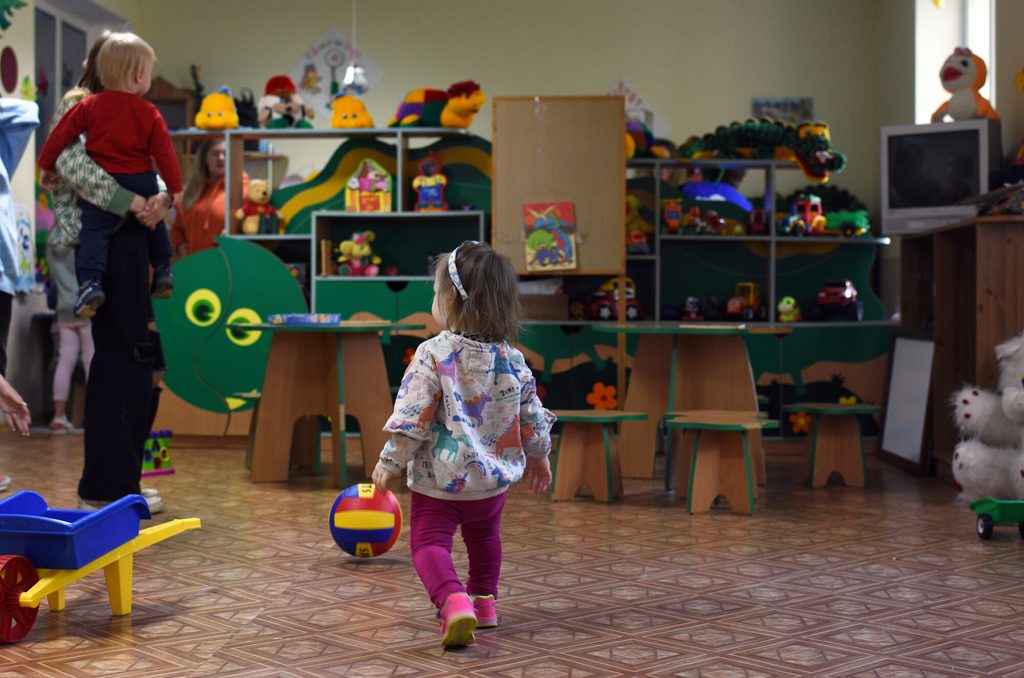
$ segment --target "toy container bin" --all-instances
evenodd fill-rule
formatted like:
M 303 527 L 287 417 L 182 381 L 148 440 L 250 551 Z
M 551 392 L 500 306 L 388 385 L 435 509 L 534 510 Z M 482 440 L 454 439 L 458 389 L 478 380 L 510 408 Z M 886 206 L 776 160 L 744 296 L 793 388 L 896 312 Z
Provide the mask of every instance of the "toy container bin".
M 0 555 L 20 555 L 26 557 L 36 568 L 73 570 L 77 569 L 138 536 L 141 519 L 149 519 L 151 515 L 146 501 L 141 495 L 129 495 L 95 511 L 50 509 L 41 495 L 25 489 L 0 502 Z

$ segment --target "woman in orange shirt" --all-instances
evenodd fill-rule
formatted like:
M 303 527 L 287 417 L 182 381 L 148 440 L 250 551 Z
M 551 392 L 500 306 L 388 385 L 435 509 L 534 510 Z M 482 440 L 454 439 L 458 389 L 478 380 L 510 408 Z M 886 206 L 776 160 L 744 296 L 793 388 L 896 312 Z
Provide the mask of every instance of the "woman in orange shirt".
M 184 188 L 183 205 L 179 210 L 171 230 L 171 237 L 176 259 L 216 246 L 215 238 L 224 232 L 226 204 L 225 185 L 226 149 L 224 140 L 206 139 L 197 148 L 192 170 Z M 247 183 L 243 175 L 243 184 Z

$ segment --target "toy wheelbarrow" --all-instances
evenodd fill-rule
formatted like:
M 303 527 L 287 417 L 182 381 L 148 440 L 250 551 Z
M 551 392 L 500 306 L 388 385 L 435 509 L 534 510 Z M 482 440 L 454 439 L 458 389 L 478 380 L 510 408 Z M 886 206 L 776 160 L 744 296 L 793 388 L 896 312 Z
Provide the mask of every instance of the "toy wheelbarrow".
M 970 503 L 970 509 L 976 513 L 976 531 L 981 539 L 991 539 L 995 525 L 1003 525 L 1016 524 L 1021 537 L 1024 538 L 1024 500 L 1004 500 L 985 497 Z
M 95 511 L 49 509 L 40 494 L 30 491 L 21 491 L 0 502 L 0 555 L 0 571 L 0 641 L 11 643 L 22 640 L 34 624 L 41 601 L 45 597 L 52 612 L 65 608 L 65 588 L 71 583 L 100 569 L 104 571 L 112 614 L 116 616 L 130 614 L 132 605 L 132 577 L 134 553 L 182 532 L 201 527 L 199 518 L 177 519 L 139 531 L 140 520 L 151 518 L 146 500 L 141 495 L 129 495 Z

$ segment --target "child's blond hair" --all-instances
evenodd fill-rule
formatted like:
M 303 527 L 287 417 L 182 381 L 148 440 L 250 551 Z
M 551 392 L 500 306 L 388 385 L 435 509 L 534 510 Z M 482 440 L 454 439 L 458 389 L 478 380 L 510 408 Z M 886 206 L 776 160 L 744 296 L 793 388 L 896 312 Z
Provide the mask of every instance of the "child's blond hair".
M 495 251 L 485 243 L 465 241 L 456 250 L 456 267 L 462 285 L 468 296 L 464 300 L 453 282 L 448 269 L 449 253 L 442 254 L 435 261 L 439 301 L 447 313 L 448 328 L 482 337 L 492 341 L 515 341 L 521 328 L 522 309 L 518 292 L 518 276 L 509 258 Z
M 149 44 L 137 35 L 129 32 L 109 34 L 98 53 L 96 66 L 100 82 L 105 90 L 130 91 L 135 78 L 153 65 L 155 58 L 155 52 Z

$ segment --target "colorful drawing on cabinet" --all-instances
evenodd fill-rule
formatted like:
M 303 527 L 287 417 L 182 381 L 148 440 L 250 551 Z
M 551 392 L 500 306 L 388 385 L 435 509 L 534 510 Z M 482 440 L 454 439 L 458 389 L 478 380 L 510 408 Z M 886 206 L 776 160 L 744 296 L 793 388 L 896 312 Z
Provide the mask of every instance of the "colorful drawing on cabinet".
M 419 174 L 413 180 L 412 185 L 417 194 L 417 199 L 414 207 L 414 211 L 421 212 L 446 211 L 448 207 L 444 197 L 444 193 L 447 183 L 447 178 L 441 171 L 441 160 L 437 154 L 430 154 L 418 163 Z
M 539 272 L 573 270 L 577 267 L 576 229 L 573 203 L 568 201 L 528 203 L 523 205 L 524 232 L 527 270 Z
M 243 240 L 219 237 L 218 247 L 193 254 L 175 263 L 175 295 L 168 299 L 154 299 L 153 304 L 164 345 L 175 349 L 164 352 L 168 368 L 163 382 L 175 395 L 196 407 L 219 413 L 251 408 L 253 403 L 233 397 L 234 392 L 260 391 L 271 338 L 269 333 L 228 328 L 228 323 L 260 323 L 272 313 L 295 313 L 308 311 L 301 289 L 283 262 L 263 247 Z
M 380 164 L 368 158 L 363 160 L 357 170 L 346 183 L 345 194 L 345 210 L 352 212 L 390 212 L 392 208 L 392 181 L 391 174 L 384 169 Z

